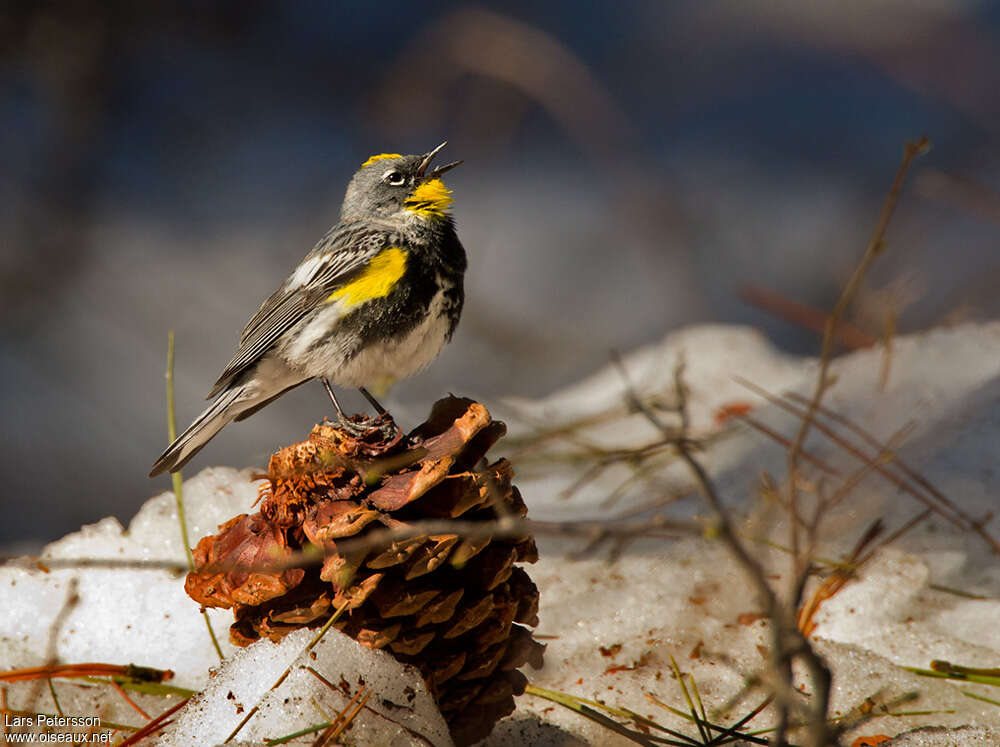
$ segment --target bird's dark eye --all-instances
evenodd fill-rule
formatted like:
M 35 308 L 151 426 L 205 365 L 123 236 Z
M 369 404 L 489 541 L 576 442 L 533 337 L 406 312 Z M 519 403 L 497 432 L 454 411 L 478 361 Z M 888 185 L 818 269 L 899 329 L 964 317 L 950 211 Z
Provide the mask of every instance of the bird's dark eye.
M 383 175 L 383 179 L 389 186 L 402 186 L 405 182 L 405 176 L 398 171 L 392 170 Z

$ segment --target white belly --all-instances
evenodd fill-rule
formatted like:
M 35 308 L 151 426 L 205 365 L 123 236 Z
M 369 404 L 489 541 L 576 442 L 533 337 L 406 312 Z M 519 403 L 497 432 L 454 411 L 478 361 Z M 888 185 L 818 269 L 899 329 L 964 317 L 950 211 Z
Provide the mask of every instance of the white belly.
M 404 336 L 396 340 L 375 342 L 364 348 L 348 360 L 334 342 L 317 346 L 305 353 L 304 348 L 329 328 L 329 320 L 315 319 L 300 338 L 298 356 L 292 356 L 306 375 L 313 377 L 325 377 L 338 386 L 354 388 L 363 387 L 383 391 L 394 382 L 412 375 L 422 370 L 437 357 L 446 342 L 450 321 L 443 315 L 444 293 L 440 292 L 432 299 L 426 319 Z

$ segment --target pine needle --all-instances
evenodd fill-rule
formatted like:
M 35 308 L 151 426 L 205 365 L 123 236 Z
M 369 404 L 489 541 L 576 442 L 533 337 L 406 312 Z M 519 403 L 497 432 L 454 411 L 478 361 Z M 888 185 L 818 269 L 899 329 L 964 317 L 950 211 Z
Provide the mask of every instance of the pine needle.
M 312 650 L 321 640 L 336 621 L 347 608 L 346 602 L 335 611 L 301 653 L 304 654 Z M 231 742 L 242 729 L 259 710 L 259 704 L 253 707 L 224 741 L 225 744 Z M 273 691 L 281 685 L 289 675 L 292 670 L 293 666 L 291 663 L 271 687 L 268 691 Z M 326 728 L 325 724 L 322 728 Z
M 170 329 L 168 336 L 167 362 L 165 375 L 166 383 L 168 434 L 169 442 L 173 443 L 177 436 L 174 389 L 174 332 Z M 175 497 L 183 547 L 185 551 L 189 571 L 194 571 L 194 561 L 190 546 L 183 495 L 183 478 L 180 470 L 171 474 L 172 484 Z M 224 661 L 225 657 L 212 627 L 208 612 L 203 608 L 201 612 L 205 622 L 211 641 L 220 661 Z

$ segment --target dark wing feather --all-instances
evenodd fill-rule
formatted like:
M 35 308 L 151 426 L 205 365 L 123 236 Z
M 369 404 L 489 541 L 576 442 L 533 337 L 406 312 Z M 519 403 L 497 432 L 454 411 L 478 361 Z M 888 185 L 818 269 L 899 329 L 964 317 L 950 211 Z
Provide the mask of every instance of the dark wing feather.
M 296 278 L 295 271 L 277 291 L 265 301 L 244 328 L 238 350 L 220 375 L 207 398 L 214 397 L 259 360 L 278 339 L 340 287 L 354 278 L 387 243 L 390 238 L 383 232 L 350 225 L 337 227 L 324 237 L 303 261 L 299 267 L 317 257 L 316 268 L 307 278 Z

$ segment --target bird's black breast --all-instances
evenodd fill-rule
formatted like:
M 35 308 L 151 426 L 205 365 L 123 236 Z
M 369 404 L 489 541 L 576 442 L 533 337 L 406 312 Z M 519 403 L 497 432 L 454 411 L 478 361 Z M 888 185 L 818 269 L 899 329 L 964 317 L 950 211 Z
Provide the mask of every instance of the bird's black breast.
M 392 238 L 407 252 L 406 268 L 403 275 L 387 295 L 370 301 L 351 311 L 342 321 L 340 327 L 357 342 L 353 354 L 372 343 L 393 339 L 401 339 L 425 320 L 437 295 L 443 293 L 440 310 L 449 320 L 447 338 L 450 339 L 458 323 L 464 300 L 463 278 L 466 265 L 465 253 L 453 228 L 449 224 L 448 229 L 435 236 L 423 237 L 416 241 L 401 236 Z

